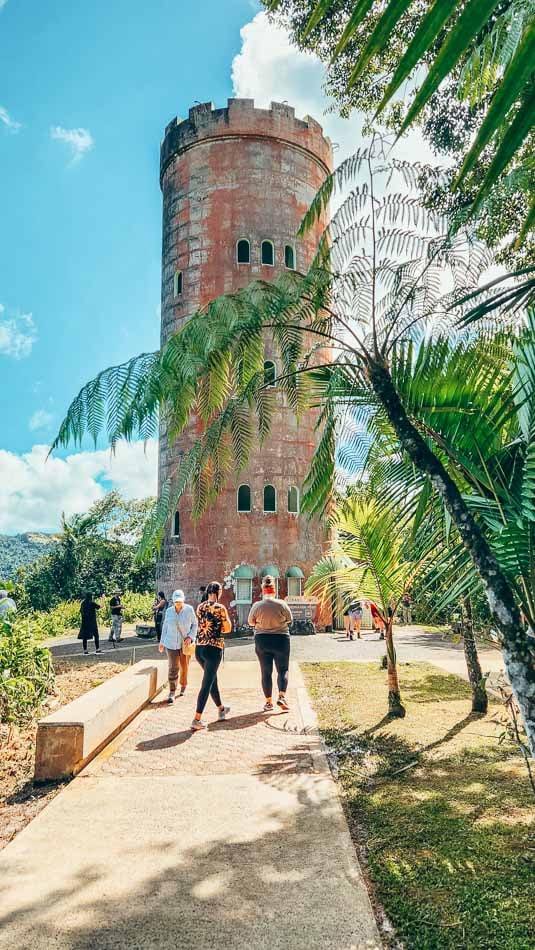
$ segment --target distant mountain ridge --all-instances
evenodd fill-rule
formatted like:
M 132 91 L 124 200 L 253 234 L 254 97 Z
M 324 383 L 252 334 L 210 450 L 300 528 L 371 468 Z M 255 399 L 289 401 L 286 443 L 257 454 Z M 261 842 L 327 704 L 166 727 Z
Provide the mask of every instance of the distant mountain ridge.
M 29 565 L 39 558 L 51 552 L 58 540 L 55 535 L 38 532 L 26 532 L 21 534 L 11 536 L 7 535 L 0 535 L 0 580 L 14 580 L 19 567 Z

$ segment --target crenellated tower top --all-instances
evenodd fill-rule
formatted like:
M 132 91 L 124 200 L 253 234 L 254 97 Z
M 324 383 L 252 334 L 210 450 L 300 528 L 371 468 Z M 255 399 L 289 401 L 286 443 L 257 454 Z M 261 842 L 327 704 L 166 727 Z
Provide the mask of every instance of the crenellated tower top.
M 168 167 L 176 156 L 205 141 L 229 138 L 275 139 L 305 151 L 323 167 L 325 174 L 331 173 L 332 165 L 332 146 L 329 138 L 324 136 L 322 126 L 309 115 L 302 119 L 295 118 L 295 109 L 285 103 L 272 102 L 269 109 L 255 108 L 253 99 L 228 99 L 227 108 L 215 109 L 211 102 L 197 104 L 189 110 L 188 119 L 183 120 L 176 117 L 167 125 L 161 146 L 160 161 L 160 184 Z

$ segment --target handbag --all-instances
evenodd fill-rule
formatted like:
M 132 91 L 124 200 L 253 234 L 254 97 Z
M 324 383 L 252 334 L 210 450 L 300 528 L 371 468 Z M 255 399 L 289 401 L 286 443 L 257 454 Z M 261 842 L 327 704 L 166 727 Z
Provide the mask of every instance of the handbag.
M 186 645 L 183 639 L 181 649 L 183 655 L 188 656 L 195 656 L 195 648 L 196 646 L 195 641 L 191 641 L 190 644 Z

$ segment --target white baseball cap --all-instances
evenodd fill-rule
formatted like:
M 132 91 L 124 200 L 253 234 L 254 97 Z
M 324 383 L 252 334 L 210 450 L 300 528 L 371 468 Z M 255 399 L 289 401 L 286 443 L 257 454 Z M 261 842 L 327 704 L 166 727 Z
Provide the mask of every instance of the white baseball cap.
M 178 589 L 174 591 L 172 595 L 172 599 L 173 603 L 179 602 L 183 602 L 185 601 L 185 597 L 184 592 L 180 589 Z

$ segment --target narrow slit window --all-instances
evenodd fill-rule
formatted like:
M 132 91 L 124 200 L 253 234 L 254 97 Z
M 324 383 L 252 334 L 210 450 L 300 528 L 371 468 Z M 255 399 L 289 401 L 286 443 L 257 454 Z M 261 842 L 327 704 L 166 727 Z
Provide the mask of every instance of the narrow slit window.
M 236 255 L 237 263 L 248 264 L 250 263 L 250 242 L 246 239 L 241 239 L 237 241 L 236 250 Z
M 276 384 L 277 375 L 276 370 L 276 365 L 273 361 L 269 360 L 264 362 L 264 385 L 270 387 L 274 387 Z
M 180 537 L 180 515 L 179 511 L 176 511 L 173 518 L 173 537 L 178 538 Z
M 291 513 L 298 514 L 299 510 L 299 492 L 297 487 L 291 486 L 288 490 L 288 512 Z
M 291 269 L 295 269 L 295 248 L 291 245 L 287 244 L 285 247 L 285 264 L 286 268 Z
M 274 486 L 270 485 L 266 485 L 264 488 L 264 512 L 276 512 L 276 490 Z
M 268 240 L 263 240 L 261 247 L 261 260 L 262 264 L 272 266 L 274 265 L 274 246 L 272 241 Z
M 237 496 L 237 508 L 238 512 L 242 513 L 251 512 L 251 490 L 249 484 L 243 484 L 239 486 Z
M 182 283 L 183 285 L 182 277 L 182 273 L 180 270 L 176 270 L 174 275 L 174 279 L 173 288 L 174 297 L 180 296 L 182 293 Z

